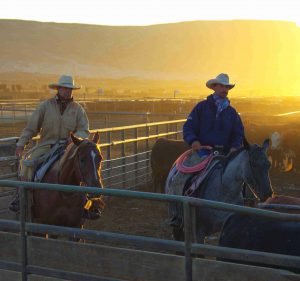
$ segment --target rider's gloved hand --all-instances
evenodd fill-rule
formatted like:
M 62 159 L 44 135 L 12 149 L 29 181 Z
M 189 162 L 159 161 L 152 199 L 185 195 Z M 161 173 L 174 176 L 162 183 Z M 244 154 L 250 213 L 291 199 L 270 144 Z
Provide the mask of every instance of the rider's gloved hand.
M 24 150 L 24 146 L 17 146 L 15 151 L 15 155 L 19 158 L 21 158 L 22 154 Z
M 193 142 L 191 146 L 193 152 L 196 152 L 200 150 L 201 149 L 201 145 L 199 141 L 198 142 L 197 140 Z
M 202 145 L 201 146 L 200 141 L 194 141 L 192 144 L 192 148 L 193 152 L 196 152 L 202 149 L 206 149 L 211 150 L 212 148 L 211 146 L 207 145 Z

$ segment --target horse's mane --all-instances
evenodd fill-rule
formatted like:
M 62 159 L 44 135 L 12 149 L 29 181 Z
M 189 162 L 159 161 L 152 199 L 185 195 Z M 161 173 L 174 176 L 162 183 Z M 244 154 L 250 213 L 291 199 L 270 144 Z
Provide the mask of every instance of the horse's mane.
M 67 162 L 73 154 L 74 152 L 75 154 L 75 150 L 77 150 L 82 147 L 87 145 L 88 146 L 95 146 L 99 151 L 102 158 L 102 155 L 98 145 L 91 141 L 87 139 L 84 139 L 78 146 L 73 143 L 72 143 L 68 145 L 65 152 L 62 157 L 61 156 L 60 163 L 61 165 Z
M 243 151 L 246 149 L 243 147 L 241 147 L 235 151 L 232 152 L 225 156 L 222 161 L 223 170 L 224 172 L 226 168 L 229 163 L 235 158 Z
M 76 147 L 76 145 L 75 145 L 72 143 L 68 145 L 66 149 L 64 154 L 63 155 L 60 160 L 60 165 L 62 165 L 67 161 L 69 157 Z

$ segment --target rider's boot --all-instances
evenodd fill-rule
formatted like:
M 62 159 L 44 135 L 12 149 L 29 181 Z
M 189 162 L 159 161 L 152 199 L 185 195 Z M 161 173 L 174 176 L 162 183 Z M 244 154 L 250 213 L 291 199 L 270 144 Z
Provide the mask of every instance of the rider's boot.
M 9 210 L 13 211 L 14 212 L 19 212 L 20 210 L 20 199 L 19 192 L 17 191 L 15 196 L 9 206 Z

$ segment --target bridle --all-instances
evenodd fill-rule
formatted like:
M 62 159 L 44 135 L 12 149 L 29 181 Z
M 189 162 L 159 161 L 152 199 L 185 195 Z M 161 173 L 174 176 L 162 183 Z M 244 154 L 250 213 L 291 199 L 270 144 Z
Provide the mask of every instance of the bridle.
M 83 170 L 82 168 L 82 164 L 79 157 L 78 153 L 76 153 L 75 157 L 75 161 L 77 164 L 77 171 L 76 171 L 79 175 L 80 182 L 80 186 L 87 186 L 87 182 L 85 181 L 85 177 L 83 175 L 81 171 Z M 93 148 L 93 145 L 87 143 L 86 146 L 89 147 Z M 100 155 L 100 162 L 102 161 L 102 157 L 101 153 L 99 153 Z M 101 181 L 101 177 L 99 177 L 99 181 Z M 89 151 L 93 151 L 91 148 Z M 80 147 L 76 148 L 78 150 L 79 148 Z M 101 166 L 101 163 L 100 164 Z
M 258 186 L 258 181 L 256 176 L 256 172 L 255 174 L 253 166 L 253 161 L 251 157 L 251 154 L 253 154 L 253 152 L 251 153 L 248 149 L 247 151 L 249 158 L 249 165 L 252 178 L 252 185 L 248 183 L 245 180 L 244 183 L 249 189 L 257 200 L 260 201 L 261 201 L 257 191 L 251 186 L 253 185 Z

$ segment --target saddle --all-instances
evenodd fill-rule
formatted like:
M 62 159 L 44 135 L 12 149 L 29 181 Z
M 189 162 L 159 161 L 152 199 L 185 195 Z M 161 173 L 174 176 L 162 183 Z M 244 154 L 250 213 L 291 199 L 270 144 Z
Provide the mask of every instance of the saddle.
M 203 157 L 199 157 L 196 153 L 191 154 L 186 152 L 187 157 L 184 161 L 182 165 L 192 169 L 186 169 L 190 172 L 184 172 L 179 170 L 181 165 L 176 161 L 171 169 L 166 181 L 165 190 L 166 194 L 186 196 L 192 197 L 195 193 L 203 184 L 205 180 L 214 170 L 214 169 L 219 168 L 219 165 L 225 157 L 222 150 L 217 150 L 213 149 L 211 153 L 207 156 Z M 182 204 L 176 203 L 171 203 L 169 206 L 169 225 L 175 227 L 182 227 L 183 221 L 183 215 Z M 185 157 L 181 155 L 178 159 Z M 194 173 L 189 171 L 194 170 Z
M 166 183 L 165 190 L 167 194 L 181 195 L 188 196 L 192 196 L 195 191 L 200 187 L 202 183 L 205 179 L 222 159 L 224 158 L 223 151 L 218 147 L 213 149 L 209 155 L 203 157 L 199 157 L 197 153 L 193 153 L 189 150 L 182 154 L 175 162 L 167 178 Z

